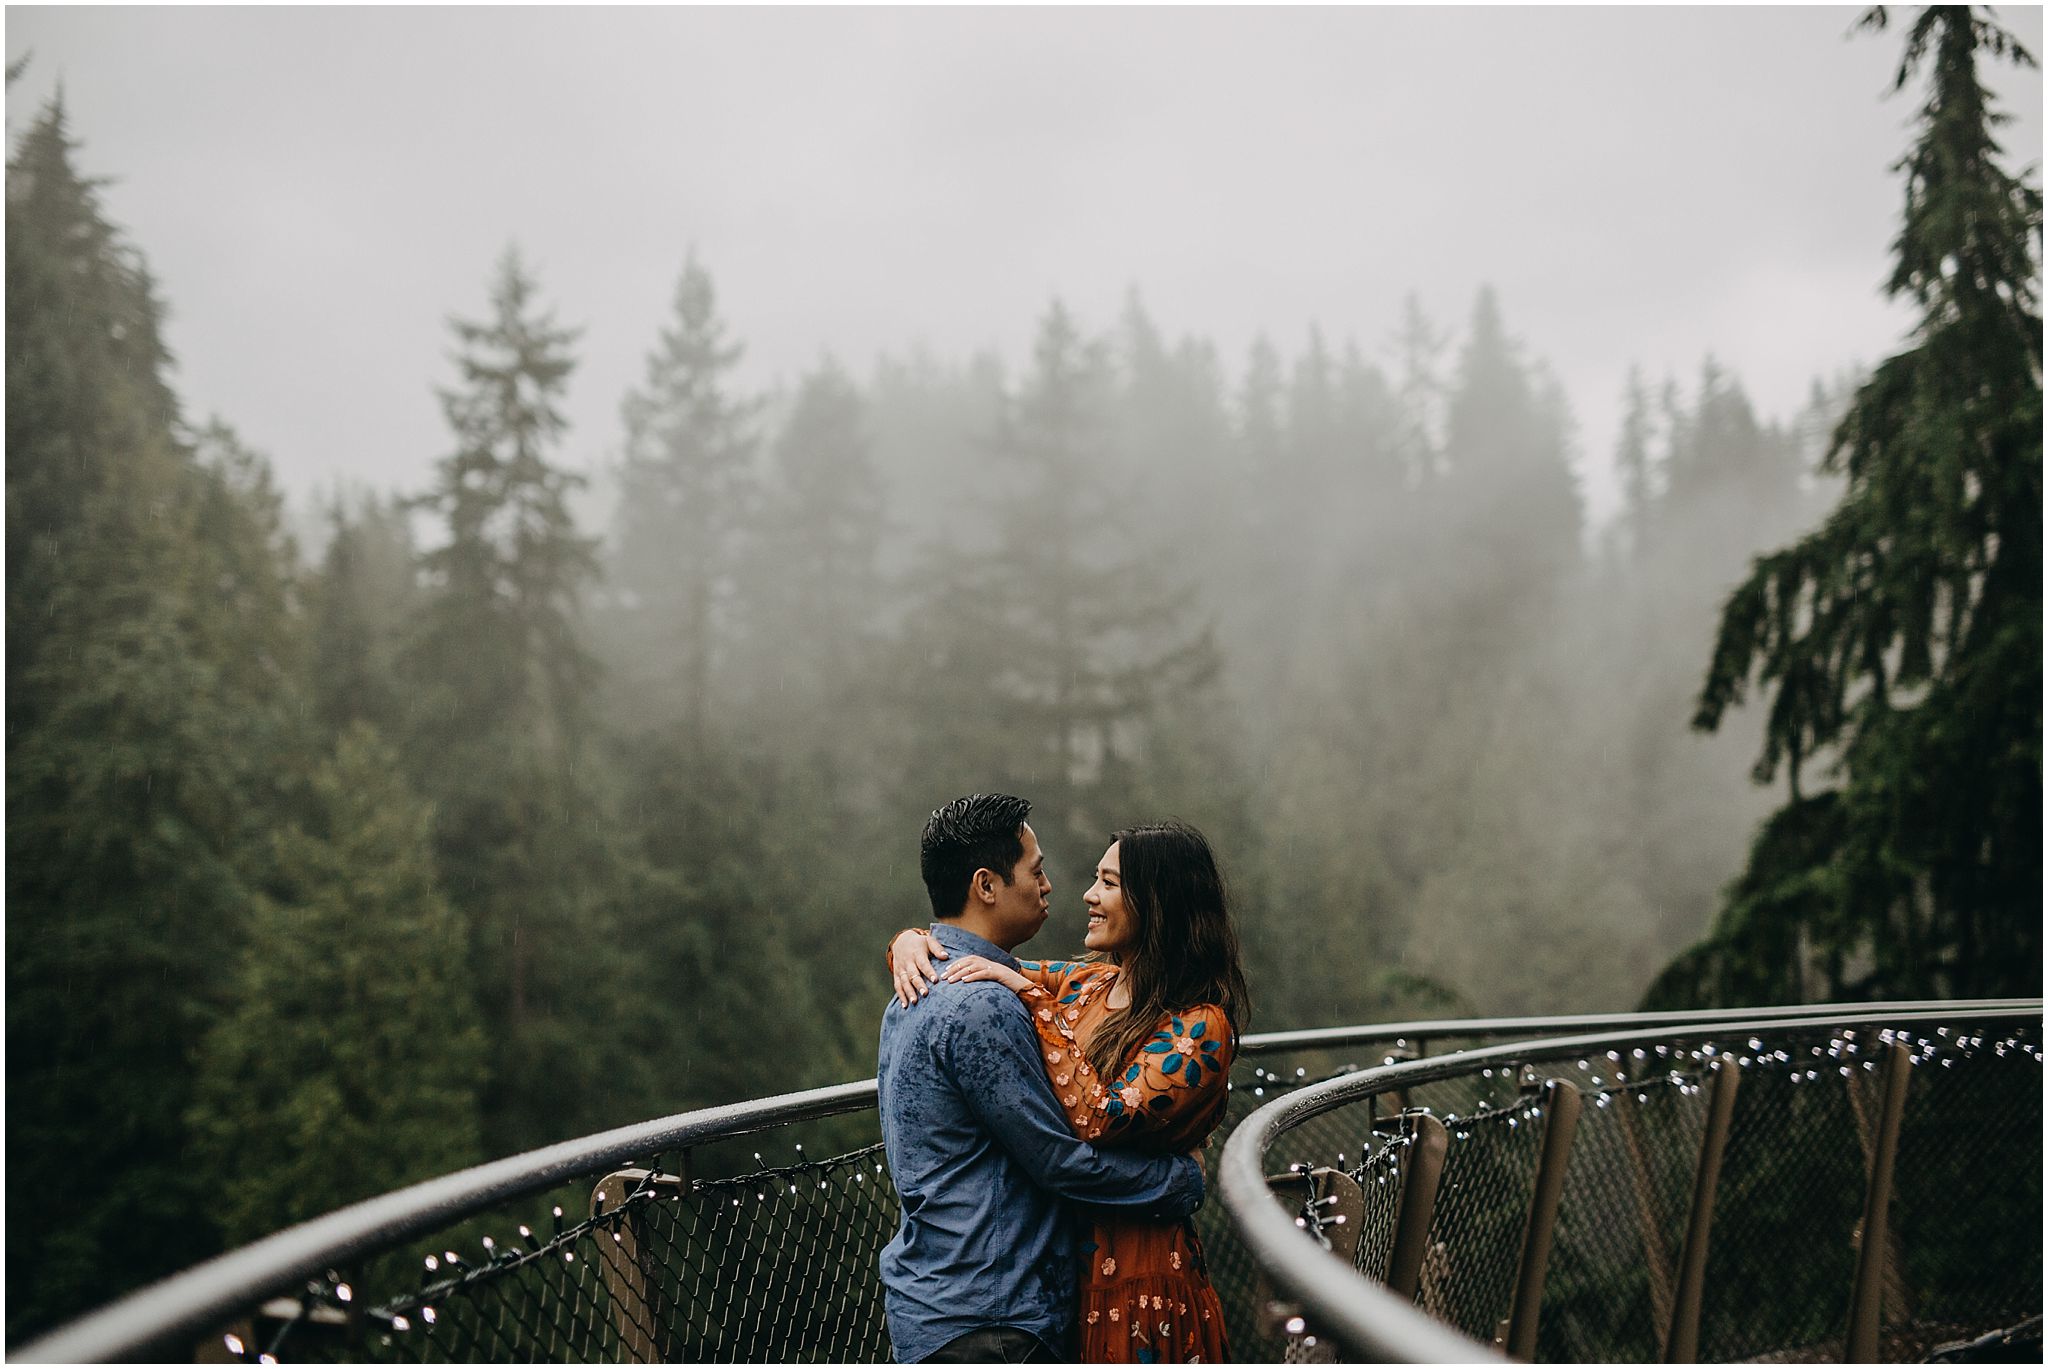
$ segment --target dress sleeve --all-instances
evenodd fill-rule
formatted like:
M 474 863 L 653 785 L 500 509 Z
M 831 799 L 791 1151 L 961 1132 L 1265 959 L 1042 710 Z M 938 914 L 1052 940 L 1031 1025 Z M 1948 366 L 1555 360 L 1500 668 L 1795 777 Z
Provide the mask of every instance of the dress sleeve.
M 1037 987 L 1047 991 L 1056 997 L 1066 992 L 1070 980 L 1098 967 L 1091 963 L 1056 960 L 1043 961 L 1019 960 L 1019 971 Z M 922 931 L 918 928 L 908 927 L 891 934 L 884 946 L 885 965 L 892 979 L 895 971 L 893 952 L 894 942 L 906 931 Z
M 1054 1000 L 1064 996 L 1091 972 L 1100 968 L 1097 964 L 1089 962 L 1020 960 L 1018 964 L 1020 972 L 1036 987 L 1045 990 Z
M 1235 1048 L 1229 1021 L 1220 1007 L 1199 1004 L 1184 1013 L 1163 1018 L 1150 1038 L 1125 1063 L 1121 1075 L 1097 1087 L 1088 1118 L 1077 1130 L 1084 1138 L 1108 1144 L 1133 1143 L 1161 1149 L 1182 1149 L 1201 1144 L 1221 1119 L 1227 1102 L 1227 1082 Z
M 1104 1090 L 1074 1036 L 1079 1013 L 1076 1000 L 1105 967 L 1095 962 L 1022 962 L 1022 971 L 1033 984 L 1019 994 L 1027 1010 L 1054 1094 L 1076 1134 L 1087 1138 L 1086 1127 Z
M 1016 1011 L 1017 998 L 997 985 L 969 985 L 976 992 L 959 1004 L 941 1062 L 958 1087 L 968 1108 L 1039 1186 L 1079 1203 L 1120 1208 L 1150 1222 L 1173 1223 L 1192 1213 L 1202 1200 L 1205 1183 L 1200 1169 L 1184 1156 L 1099 1149 L 1075 1137 L 1055 1106 L 1028 1026 Z

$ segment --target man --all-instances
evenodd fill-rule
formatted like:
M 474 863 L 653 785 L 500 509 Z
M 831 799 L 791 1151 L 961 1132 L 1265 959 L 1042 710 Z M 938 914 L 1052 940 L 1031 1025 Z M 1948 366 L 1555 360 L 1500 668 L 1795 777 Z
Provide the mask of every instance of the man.
M 878 1070 L 881 1131 L 902 1207 L 902 1224 L 879 1260 L 893 1353 L 902 1362 L 1036 1362 L 1069 1359 L 1077 1273 L 1068 1201 L 1134 1209 L 1161 1221 L 1179 1221 L 1200 1205 L 1204 1179 L 1192 1158 L 1095 1149 L 1074 1136 L 1055 1098 L 1023 1002 L 1001 983 L 938 983 L 909 1010 L 892 999 L 882 1021 Z M 951 956 L 977 955 L 1016 968 L 1012 949 L 1033 937 L 1046 920 L 1050 886 L 1025 800 L 1005 795 L 973 795 L 934 811 L 922 834 L 920 861 L 939 939 Z

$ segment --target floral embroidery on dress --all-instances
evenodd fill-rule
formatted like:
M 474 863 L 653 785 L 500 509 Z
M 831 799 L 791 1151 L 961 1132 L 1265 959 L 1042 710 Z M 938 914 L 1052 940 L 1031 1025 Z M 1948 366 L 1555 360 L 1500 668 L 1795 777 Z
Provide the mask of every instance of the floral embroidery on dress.
M 1227 1101 L 1224 1083 L 1235 1043 L 1226 1013 L 1211 1004 L 1160 1019 L 1136 1052 L 1106 1071 L 1095 1071 L 1084 1050 L 1087 1033 L 1104 1021 L 1104 993 L 1119 981 L 1113 966 L 1076 963 L 1056 977 L 1032 973 L 1033 986 L 1022 994 L 1035 1026 L 1047 1078 L 1075 1130 L 1082 1138 L 1111 1144 L 1116 1137 L 1141 1134 L 1177 1151 L 1207 1140 Z M 1080 1243 L 1083 1277 L 1079 1323 L 1085 1360 L 1143 1362 L 1228 1360 L 1231 1352 L 1193 1228 L 1183 1224 L 1165 1228 L 1118 1217 Z M 1128 1226 L 1134 1244 L 1124 1249 L 1117 1234 Z

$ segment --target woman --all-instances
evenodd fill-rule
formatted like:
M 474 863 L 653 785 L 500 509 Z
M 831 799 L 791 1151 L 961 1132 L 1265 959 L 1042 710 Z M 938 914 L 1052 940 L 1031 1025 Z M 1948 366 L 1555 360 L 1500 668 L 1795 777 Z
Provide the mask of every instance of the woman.
M 1198 1151 L 1225 1115 L 1228 1073 L 1249 1005 L 1221 877 L 1209 845 L 1195 828 L 1171 820 L 1116 832 L 1086 893 L 1088 958 L 1078 961 L 1022 962 L 1022 974 L 980 957 L 964 957 L 935 976 L 951 981 L 998 980 L 1020 994 L 1030 1010 L 1054 1092 L 1079 1136 L 1103 1145 L 1134 1145 L 1166 1153 Z M 1221 1311 L 1191 1222 L 1163 1225 L 1100 1211 L 1083 1244 L 1078 1322 L 1084 1363 L 1220 1362 L 1230 1358 Z M 947 954 L 915 929 L 900 934 L 889 948 L 898 997 L 911 1002 L 935 974 L 929 958 Z

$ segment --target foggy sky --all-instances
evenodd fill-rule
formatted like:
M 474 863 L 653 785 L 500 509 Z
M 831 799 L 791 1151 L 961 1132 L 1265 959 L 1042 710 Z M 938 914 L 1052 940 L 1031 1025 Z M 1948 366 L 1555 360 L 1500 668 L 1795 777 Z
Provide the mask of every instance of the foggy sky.
M 7 97 L 10 139 L 61 82 L 85 172 L 115 177 L 104 202 L 157 272 L 189 418 L 225 417 L 300 497 L 342 479 L 417 490 L 451 443 L 431 387 L 450 382 L 448 316 L 480 317 L 493 262 L 516 239 L 562 322 L 583 327 L 564 462 L 591 471 L 617 456 L 621 393 L 638 382 L 690 244 L 713 275 L 754 387 L 787 384 L 828 349 L 864 378 L 877 352 L 925 347 L 951 361 L 985 346 L 1022 366 L 1034 326 L 1055 293 L 1092 329 L 1112 325 L 1133 286 L 1169 338 L 1192 332 L 1218 343 L 1234 382 L 1260 329 L 1292 359 L 1314 325 L 1382 362 L 1406 292 L 1460 333 L 1478 287 L 1495 285 L 1510 329 L 1565 382 L 1595 515 L 1612 503 L 1607 467 L 1628 365 L 1692 384 L 1707 352 L 1734 370 L 1766 416 L 1789 415 L 1813 379 L 1896 351 L 1911 315 L 1882 301 L 1914 93 L 1884 99 L 1901 35 L 1846 37 L 1860 9 L 439 9 L 10 8 L 6 57 L 35 56 Z M 1987 72 L 2008 113 L 2008 167 L 2038 164 L 2042 139 L 2038 73 Z M 2039 56 L 2041 10 L 2009 8 L 2001 16 Z

